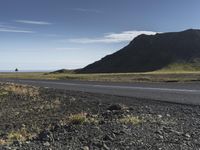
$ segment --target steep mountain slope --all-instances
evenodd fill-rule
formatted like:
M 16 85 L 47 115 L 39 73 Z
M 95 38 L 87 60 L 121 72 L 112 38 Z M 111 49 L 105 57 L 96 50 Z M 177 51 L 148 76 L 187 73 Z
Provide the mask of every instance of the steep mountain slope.
M 186 64 L 190 66 L 200 70 L 200 30 L 189 29 L 181 32 L 162 33 L 154 35 L 141 35 L 137 37 L 132 41 L 127 46 L 113 54 L 109 55 L 94 63 L 89 65 L 84 68 L 76 71 L 82 73 L 105 73 L 128 72 L 142 72 L 153 71 L 161 69 L 169 66 L 173 66 L 173 64 Z

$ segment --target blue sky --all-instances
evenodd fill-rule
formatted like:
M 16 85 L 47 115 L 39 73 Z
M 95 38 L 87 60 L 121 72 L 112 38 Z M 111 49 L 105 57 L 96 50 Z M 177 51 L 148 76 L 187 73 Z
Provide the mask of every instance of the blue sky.
M 179 31 L 191 28 L 200 28 L 200 8 L 200 0 L 124 0 L 0 0 L 0 70 L 11 70 L 17 67 L 21 70 L 54 70 L 62 68 L 68 68 L 72 69 L 82 67 L 118 50 L 129 43 L 134 37 L 142 33 L 151 34 L 158 32 Z

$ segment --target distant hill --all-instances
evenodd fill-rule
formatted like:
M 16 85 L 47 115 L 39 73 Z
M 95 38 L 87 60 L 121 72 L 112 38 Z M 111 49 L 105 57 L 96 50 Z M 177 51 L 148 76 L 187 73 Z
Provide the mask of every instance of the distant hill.
M 50 72 L 50 74 L 54 74 L 67 73 L 73 73 L 75 71 L 73 70 L 65 69 L 61 69 L 56 71 Z
M 161 33 L 154 35 L 145 35 L 143 34 L 138 36 L 125 47 L 118 51 L 113 54 L 109 55 L 94 63 L 89 65 L 84 68 L 76 71 L 79 73 L 108 73 L 131 72 L 145 72 L 158 70 L 166 68 L 173 69 L 180 68 L 178 69 L 200 70 L 200 30 L 189 29 L 181 32 Z

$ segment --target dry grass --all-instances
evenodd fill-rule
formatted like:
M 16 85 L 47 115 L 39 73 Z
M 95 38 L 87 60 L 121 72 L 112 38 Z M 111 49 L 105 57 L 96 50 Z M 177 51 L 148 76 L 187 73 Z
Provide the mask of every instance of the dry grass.
M 6 145 L 6 141 L 4 139 L 0 139 L 0 145 Z
M 8 78 L 27 79 L 38 79 L 59 80 L 74 80 L 95 81 L 101 81 L 122 82 L 181 82 L 196 81 L 200 81 L 200 71 L 194 71 L 174 70 L 161 70 L 152 72 L 134 73 L 105 73 L 85 74 L 65 73 L 54 73 L 56 74 L 50 73 L 22 73 L 0 73 L 0 78 Z
M 144 120 L 139 118 L 138 116 L 133 116 L 129 115 L 123 118 L 119 119 L 119 122 L 125 124 L 130 124 L 134 125 L 139 124 L 143 122 L 144 122 Z
M 3 86 L 3 90 L 6 92 L 10 92 L 20 95 L 27 95 L 32 97 L 40 95 L 39 94 L 39 88 L 33 87 L 29 87 L 24 85 L 14 84 L 6 84 Z
M 85 113 L 81 112 L 83 113 L 73 114 L 61 120 L 61 124 L 63 125 L 67 124 L 71 124 L 80 125 L 86 123 L 90 123 L 97 124 L 98 122 L 97 116 L 89 116 L 87 115 L 89 114 Z
M 81 113 L 79 114 L 75 114 L 70 116 L 68 121 L 69 121 L 70 124 L 82 124 L 86 122 L 87 120 L 86 114 L 87 115 L 86 113 Z
M 9 94 L 7 91 L 2 91 L 4 90 L 0 91 L 0 96 L 5 96 Z
M 54 101 L 50 101 L 46 100 L 48 101 L 43 101 L 42 104 L 35 106 L 33 106 L 34 110 L 43 111 L 48 110 L 52 110 L 53 111 L 60 108 L 60 107 L 62 103 L 59 99 L 60 98 L 56 98 Z
M 25 135 L 19 132 L 14 132 L 14 131 L 10 133 L 9 133 L 8 137 L 8 141 L 25 141 L 26 140 L 26 136 L 23 136 Z
M 37 135 L 35 134 L 30 134 L 25 127 L 21 128 L 20 130 L 16 131 L 12 131 L 9 133 L 8 134 L 6 139 L 4 140 L 0 140 L 0 143 L 2 143 L 2 145 L 9 144 L 13 143 L 15 141 L 24 142 L 31 139 L 35 136 Z

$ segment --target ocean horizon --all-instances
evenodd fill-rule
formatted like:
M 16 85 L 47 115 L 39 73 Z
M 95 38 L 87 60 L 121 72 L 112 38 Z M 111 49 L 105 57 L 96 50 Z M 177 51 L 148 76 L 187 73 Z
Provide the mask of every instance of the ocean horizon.
M 50 72 L 55 70 L 20 70 L 17 72 Z M 8 72 L 9 73 L 13 72 L 14 74 L 15 70 L 0 70 L 0 73 L 7 73 Z

